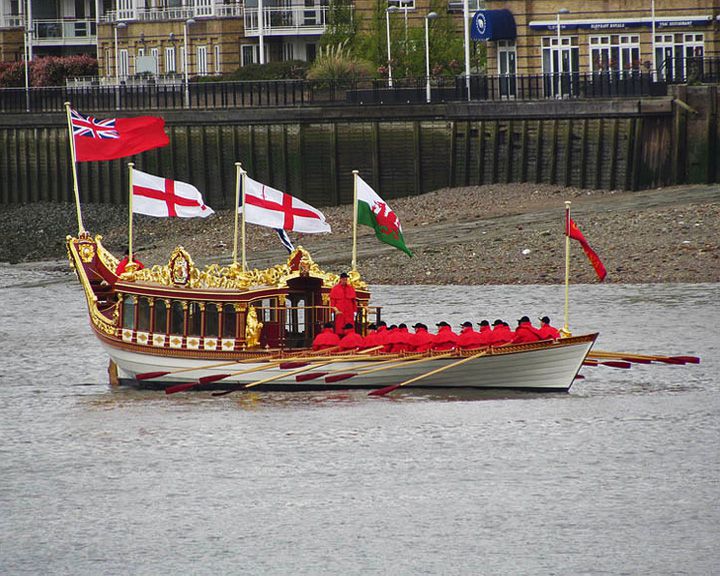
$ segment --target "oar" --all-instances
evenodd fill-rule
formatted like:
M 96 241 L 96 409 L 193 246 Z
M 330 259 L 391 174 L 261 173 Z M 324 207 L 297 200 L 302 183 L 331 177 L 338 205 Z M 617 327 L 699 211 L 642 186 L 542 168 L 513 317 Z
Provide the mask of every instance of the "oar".
M 380 364 L 385 364 L 392 362 L 390 366 L 374 367 L 371 369 L 367 369 L 352 373 L 329 374 L 325 379 L 325 383 L 332 383 L 348 379 L 356 376 L 369 374 L 380 371 L 392 369 L 402 366 L 412 365 L 430 360 L 434 360 L 441 357 L 446 357 L 452 355 L 452 353 L 441 355 L 431 356 L 427 356 L 423 353 L 421 359 L 412 359 L 418 356 L 411 356 L 401 359 L 396 359 L 379 363 Z
M 624 361 L 608 360 L 610 361 L 602 361 L 591 359 L 587 359 L 582 363 L 587 366 L 594 366 L 603 365 L 618 368 L 629 369 L 632 365 L 630 362 Z
M 389 386 L 373 391 L 368 394 L 371 396 L 383 396 L 399 388 L 447 370 L 465 363 L 487 354 L 488 350 L 483 351 L 431 371 L 409 379 L 399 384 Z
M 339 368 L 339 369 L 323 372 L 317 372 L 301 374 L 295 377 L 297 382 L 309 381 L 320 377 L 327 376 L 326 382 L 333 382 L 345 379 L 353 376 L 357 374 L 343 374 L 337 375 L 338 372 L 342 372 L 348 368 Z M 373 368 L 372 372 L 376 370 L 378 366 L 390 363 L 396 363 L 402 361 L 411 360 L 418 357 L 417 355 L 412 355 L 399 358 L 393 354 L 393 358 L 377 362 L 365 361 L 369 364 L 373 364 Z
M 199 378 L 197 381 L 170 386 L 164 390 L 167 395 L 184 391 L 199 385 L 204 385 L 233 376 L 245 374 L 264 370 L 270 368 L 277 367 L 281 362 L 273 362 L 263 363 L 262 365 L 234 372 L 211 375 Z
M 160 371 L 141 373 L 135 376 L 135 380 L 143 380 L 152 379 L 168 375 L 173 375 L 190 371 L 212 369 L 230 365 L 242 363 L 242 361 L 235 360 L 226 362 L 210 364 L 202 366 L 185 368 L 172 371 Z
M 655 355 L 648 355 L 619 352 L 612 352 L 593 350 L 587 355 L 593 358 L 620 358 L 627 361 L 636 361 L 640 362 L 649 361 L 654 361 L 672 364 L 695 363 L 700 363 L 700 358 L 696 356 L 691 356 L 681 355 L 677 356 Z
M 280 364 L 280 369 L 290 369 L 299 368 L 305 366 L 310 362 L 314 361 L 314 358 L 302 357 L 292 362 L 284 362 Z M 348 350 L 349 351 L 344 351 L 339 355 L 333 356 L 333 358 L 338 359 L 344 357 L 351 358 L 360 355 L 366 355 L 383 347 L 384 346 L 377 346 L 375 347 L 366 349 L 361 351 L 355 352 Z

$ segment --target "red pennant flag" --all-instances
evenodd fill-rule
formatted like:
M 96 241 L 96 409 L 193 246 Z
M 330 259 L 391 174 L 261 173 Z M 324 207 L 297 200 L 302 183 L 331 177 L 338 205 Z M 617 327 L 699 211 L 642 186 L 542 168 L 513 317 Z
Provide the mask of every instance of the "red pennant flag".
M 166 146 L 170 142 L 164 130 L 164 121 L 161 117 L 143 116 L 128 118 L 115 118 L 102 120 L 91 116 L 84 116 L 75 110 L 71 110 L 71 121 L 77 162 L 111 160 L 133 155 L 151 149 Z
M 568 221 L 566 223 L 566 235 L 573 239 L 577 240 L 581 245 L 585 253 L 596 272 L 597 275 L 600 281 L 604 280 L 607 274 L 605 267 L 595 251 L 592 249 L 582 233 L 572 219 L 568 217 Z

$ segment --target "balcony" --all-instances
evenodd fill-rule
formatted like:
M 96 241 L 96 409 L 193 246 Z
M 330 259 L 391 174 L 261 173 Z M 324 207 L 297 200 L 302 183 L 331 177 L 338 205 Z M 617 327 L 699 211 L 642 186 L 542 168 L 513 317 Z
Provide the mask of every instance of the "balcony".
M 328 6 L 316 6 L 310 7 L 300 6 L 288 7 L 273 7 L 263 8 L 264 21 L 263 36 L 314 35 L 320 35 L 325 32 Z M 246 8 L 244 14 L 245 36 L 250 37 L 259 37 L 258 8 Z
M 24 27 L 24 17 L 19 15 L 14 15 L 6 14 L 4 15 L 0 15 L 0 29 L 15 28 L 20 28 Z
M 75 45 L 94 45 L 96 42 L 96 22 L 93 20 L 68 18 L 60 20 L 34 20 L 32 29 L 33 33 L 33 44 L 42 46 Z
M 209 17 L 214 18 L 226 18 L 241 17 L 243 13 L 243 2 L 238 2 L 230 4 L 224 3 L 215 3 L 208 0 L 197 1 L 194 6 L 155 8 L 130 8 L 117 11 L 109 11 L 99 18 L 101 22 L 110 23 L 117 21 L 140 21 L 149 22 L 183 20 L 191 18 Z

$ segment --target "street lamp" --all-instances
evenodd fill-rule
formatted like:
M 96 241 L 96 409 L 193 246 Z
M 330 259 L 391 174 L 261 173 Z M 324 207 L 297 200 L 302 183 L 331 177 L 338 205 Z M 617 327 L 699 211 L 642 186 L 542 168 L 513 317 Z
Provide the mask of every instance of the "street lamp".
M 115 73 L 116 85 L 119 85 L 119 71 L 118 48 L 118 29 L 123 29 L 127 27 L 127 24 L 124 22 L 118 22 L 114 27 L 114 42 L 115 64 Z
M 24 70 L 26 111 L 26 112 L 30 112 L 30 92 L 29 69 L 29 55 L 30 51 L 29 49 L 31 30 L 30 28 L 24 28 Z
M 651 12 L 652 28 L 651 32 L 652 36 L 652 41 L 651 43 L 652 55 L 653 81 L 657 82 L 657 64 L 656 41 L 656 25 L 655 4 L 655 0 L 651 0 Z
M 390 14 L 396 12 L 397 12 L 398 8 L 394 6 L 389 6 L 391 7 L 386 8 L 386 27 L 387 45 L 388 67 L 388 87 L 393 88 L 392 74 L 391 53 L 390 26 Z
M 425 20 L 425 45 L 426 67 L 426 102 L 431 103 L 431 93 L 430 70 L 429 45 L 429 21 L 438 18 L 438 14 L 433 11 L 426 15 Z
M 188 27 L 192 25 L 196 22 L 193 18 L 189 18 L 184 23 L 184 39 L 183 54 L 184 58 L 183 63 L 185 91 L 185 107 L 190 108 L 189 79 L 189 72 L 188 68 L 189 64 L 188 41 Z
M 469 102 L 471 98 L 470 81 L 470 50 L 469 11 L 469 0 L 463 0 L 463 12 L 464 34 L 464 46 L 465 68 L 467 99 Z

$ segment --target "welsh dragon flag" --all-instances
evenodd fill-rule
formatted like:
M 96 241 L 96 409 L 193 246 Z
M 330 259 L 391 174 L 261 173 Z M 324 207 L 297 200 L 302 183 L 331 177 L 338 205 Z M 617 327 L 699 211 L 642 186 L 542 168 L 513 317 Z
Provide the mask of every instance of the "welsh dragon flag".
M 399 219 L 389 206 L 360 176 L 356 175 L 357 181 L 357 194 L 358 210 L 357 223 L 374 228 L 376 237 L 381 241 L 391 245 L 403 251 L 411 257 L 412 253 L 405 244 Z

